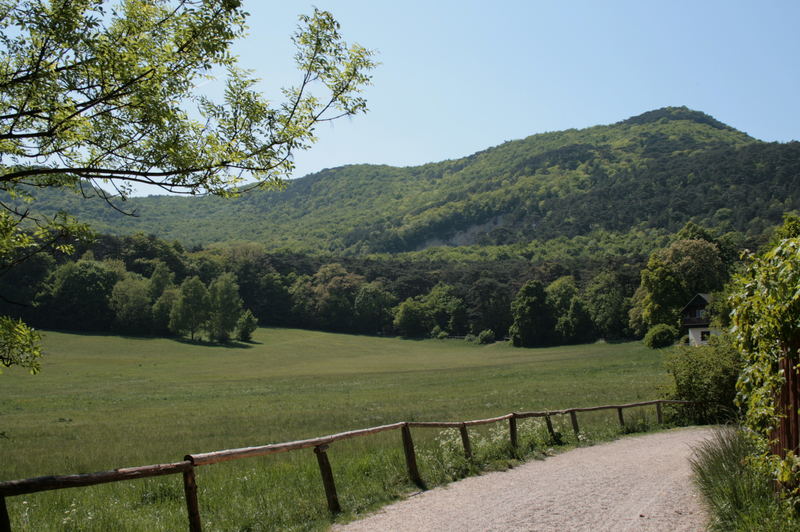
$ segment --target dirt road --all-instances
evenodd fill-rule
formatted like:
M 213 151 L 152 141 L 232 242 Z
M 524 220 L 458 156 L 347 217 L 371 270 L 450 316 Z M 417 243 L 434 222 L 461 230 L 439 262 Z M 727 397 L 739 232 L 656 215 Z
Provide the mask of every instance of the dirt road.
M 532 461 L 511 470 L 468 478 L 443 487 L 424 492 L 389 506 L 362 520 L 332 528 L 337 532 L 378 531 L 504 531 L 703 531 L 707 519 L 691 483 L 688 460 L 692 446 L 709 436 L 709 428 L 691 428 L 633 437 L 628 437 L 606 444 L 577 449 L 540 461 Z

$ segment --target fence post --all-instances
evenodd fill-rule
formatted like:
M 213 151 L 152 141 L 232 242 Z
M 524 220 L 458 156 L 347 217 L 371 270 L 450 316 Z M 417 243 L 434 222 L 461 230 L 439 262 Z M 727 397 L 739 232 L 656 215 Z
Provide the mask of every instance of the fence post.
M 571 410 L 569 413 L 570 415 L 572 427 L 576 438 L 576 440 L 579 436 L 579 427 L 576 412 Z
M 459 428 L 461 436 L 462 443 L 464 448 L 465 456 L 467 460 L 472 460 L 472 452 L 471 445 L 467 428 L 466 424 L 463 422 Z
M 314 452 L 316 455 L 320 470 L 328 506 L 331 513 L 338 513 L 342 511 L 339 503 L 332 471 L 326 452 L 328 445 L 323 444 L 315 447 Z
M 662 407 L 661 403 L 656 403 L 657 423 L 660 424 L 658 425 L 663 424 L 663 420 Z
M 517 449 L 518 445 L 517 420 L 514 412 L 509 419 L 510 443 L 511 441 L 512 452 Z
M 190 532 L 201 532 L 202 529 L 197 496 L 197 489 L 194 466 L 183 472 L 184 489 L 186 501 Z
M 546 423 L 547 429 L 551 438 L 554 443 L 560 443 L 558 438 L 554 430 L 551 418 L 549 414 L 548 413 L 545 417 L 545 421 Z
M 413 442 L 409 425 L 406 422 L 401 429 L 403 444 L 407 467 L 410 479 L 413 483 L 422 488 L 424 488 L 424 484 L 421 478 L 418 470 Z
M 623 414 L 623 410 L 620 406 L 620 408 L 617 408 L 618 417 L 620 424 L 621 428 L 623 429 L 625 428 L 625 424 Z
M 11 532 L 10 520 L 9 515 L 7 510 L 6 501 L 4 495 L 0 499 L 0 532 Z

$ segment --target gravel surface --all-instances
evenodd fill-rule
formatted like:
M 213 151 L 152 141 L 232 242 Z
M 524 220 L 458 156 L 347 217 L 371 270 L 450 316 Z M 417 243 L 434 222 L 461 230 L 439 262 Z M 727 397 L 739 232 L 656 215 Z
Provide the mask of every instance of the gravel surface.
M 336 532 L 376 531 L 615 531 L 704 531 L 707 518 L 692 484 L 688 460 L 693 446 L 709 436 L 711 430 L 704 428 L 690 428 L 620 439 L 610 443 L 577 449 L 539 461 L 531 461 L 508 471 L 491 473 L 466 479 L 409 497 L 358 521 L 333 527 Z

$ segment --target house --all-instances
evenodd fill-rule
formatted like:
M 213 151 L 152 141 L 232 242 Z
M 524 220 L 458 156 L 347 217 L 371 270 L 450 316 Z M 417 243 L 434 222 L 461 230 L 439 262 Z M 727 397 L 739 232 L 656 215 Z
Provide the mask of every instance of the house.
M 681 311 L 681 320 L 682 326 L 688 330 L 689 344 L 690 346 L 706 345 L 711 335 L 718 334 L 718 331 L 710 327 L 710 318 L 707 312 L 707 307 L 710 302 L 710 294 L 704 293 L 699 293 L 687 303 Z

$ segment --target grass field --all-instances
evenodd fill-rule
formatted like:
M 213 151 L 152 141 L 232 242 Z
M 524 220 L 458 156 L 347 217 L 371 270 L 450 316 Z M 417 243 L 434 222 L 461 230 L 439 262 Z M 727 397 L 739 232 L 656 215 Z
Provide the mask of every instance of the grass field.
M 46 332 L 43 339 L 47 354 L 41 375 L 31 376 L 12 368 L 0 376 L 0 453 L 0 480 L 91 471 L 180 460 L 188 453 L 293 440 L 399 421 L 453 421 L 495 416 L 510 412 L 627 402 L 657 398 L 666 378 L 659 354 L 637 343 L 584 345 L 543 349 L 516 349 L 504 344 L 480 346 L 454 340 L 415 341 L 278 329 L 258 329 L 252 343 L 229 347 L 190 344 L 171 340 Z M 311 450 L 210 466 L 197 471 L 201 512 L 206 530 L 320 529 L 330 524 L 315 459 Z M 36 494 L 8 499 L 14 530 L 179 530 L 187 528 L 180 476 Z M 397 432 L 333 444 L 329 452 L 346 518 L 410 491 Z M 459 460 L 452 438 L 444 432 L 415 430 L 423 477 L 431 486 L 466 474 L 474 467 Z M 476 451 L 488 463 L 502 458 L 500 428 L 474 432 Z M 582 416 L 589 440 L 593 432 L 616 430 L 615 412 Z M 531 447 L 545 445 L 542 428 L 529 420 L 519 428 Z

